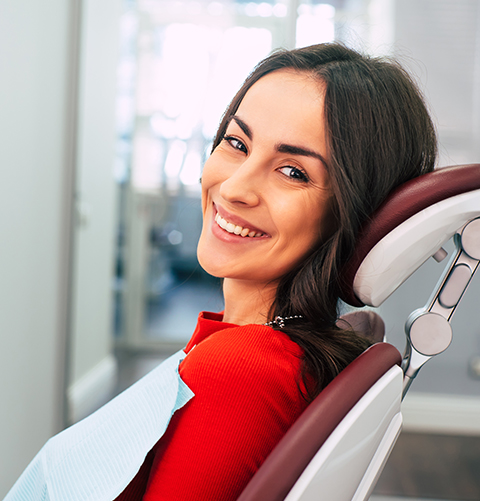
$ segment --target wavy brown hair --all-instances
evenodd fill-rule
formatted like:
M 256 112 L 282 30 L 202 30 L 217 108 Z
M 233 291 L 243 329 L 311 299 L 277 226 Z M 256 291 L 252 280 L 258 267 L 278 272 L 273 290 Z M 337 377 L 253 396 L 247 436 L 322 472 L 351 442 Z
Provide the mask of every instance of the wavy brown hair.
M 337 328 L 340 270 L 352 254 L 358 229 L 394 188 L 409 179 L 433 170 L 437 152 L 436 132 L 422 96 L 414 81 L 397 62 L 363 55 L 338 43 L 317 45 L 289 51 L 283 50 L 274 53 L 260 63 L 246 80 L 226 110 L 214 140 L 213 149 L 222 141 L 228 124 L 250 87 L 266 74 L 283 69 L 289 69 L 315 76 L 325 86 L 324 119 L 326 124 L 328 157 L 327 163 L 334 203 L 335 231 L 304 262 L 281 279 L 270 313 L 269 321 L 278 316 L 302 315 L 302 319 L 288 321 L 282 330 L 303 349 L 303 379 L 308 382 L 306 397 L 310 400 L 347 365 L 369 345 L 368 341 L 349 330 Z

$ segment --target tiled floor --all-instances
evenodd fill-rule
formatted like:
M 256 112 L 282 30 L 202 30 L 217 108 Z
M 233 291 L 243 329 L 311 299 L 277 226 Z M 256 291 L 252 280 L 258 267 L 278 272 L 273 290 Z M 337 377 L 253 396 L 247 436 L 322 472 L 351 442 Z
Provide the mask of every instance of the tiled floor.
M 375 494 L 382 495 L 393 495 L 433 499 L 467 501 L 480 501 L 480 437 L 454 436 L 427 434 L 402 433 L 389 459 L 375 490 Z
M 428 498 L 430 499 L 421 498 L 401 497 L 381 496 L 373 495 L 370 497 L 370 501 L 459 501 L 457 500 L 444 500 L 434 499 Z

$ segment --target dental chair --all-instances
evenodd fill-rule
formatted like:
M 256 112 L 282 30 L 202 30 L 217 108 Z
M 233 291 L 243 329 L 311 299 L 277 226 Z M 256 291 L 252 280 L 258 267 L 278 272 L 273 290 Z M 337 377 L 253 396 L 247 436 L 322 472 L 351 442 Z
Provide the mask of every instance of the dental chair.
M 433 357 L 443 352 L 453 340 L 450 321 L 479 264 L 480 258 L 480 163 L 440 169 L 409 181 L 395 190 L 362 229 L 357 240 L 356 252 L 344 270 L 342 300 L 354 307 L 378 307 L 413 273 L 431 256 L 440 263 L 447 255 L 442 246 L 453 237 L 456 248 L 427 304 L 410 315 L 405 326 L 407 342 L 403 358 L 395 347 L 385 342 L 376 342 L 335 378 L 308 407 L 271 453 L 241 494 L 238 501 L 311 501 L 362 501 L 368 499 L 402 428 L 401 401 L 421 367 Z M 383 322 L 372 311 L 359 311 L 341 320 L 370 336 L 374 341 L 383 341 Z

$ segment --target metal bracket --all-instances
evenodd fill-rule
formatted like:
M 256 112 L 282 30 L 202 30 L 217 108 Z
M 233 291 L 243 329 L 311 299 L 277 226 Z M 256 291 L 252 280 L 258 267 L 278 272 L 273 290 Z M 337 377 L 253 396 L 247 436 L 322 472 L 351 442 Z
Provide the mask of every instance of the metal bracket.
M 408 318 L 405 327 L 407 343 L 402 366 L 405 375 L 404 382 L 403 397 L 405 395 L 421 367 L 430 359 L 446 350 L 450 344 L 453 336 L 450 321 L 473 276 L 477 270 L 480 262 L 480 217 L 466 223 L 454 236 L 455 245 L 457 250 L 448 264 L 427 304 L 422 308 L 415 311 Z

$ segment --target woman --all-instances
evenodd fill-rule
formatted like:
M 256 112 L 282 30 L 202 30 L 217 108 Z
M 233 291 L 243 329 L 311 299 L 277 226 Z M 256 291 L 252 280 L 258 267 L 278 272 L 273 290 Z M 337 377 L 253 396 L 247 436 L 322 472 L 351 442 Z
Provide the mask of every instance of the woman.
M 340 268 L 350 256 L 359 227 L 396 185 L 433 169 L 436 153 L 435 131 L 419 91 L 408 75 L 395 63 L 365 57 L 338 44 L 324 44 L 296 50 L 277 52 L 259 64 L 234 98 L 222 120 L 202 176 L 203 228 L 198 248 L 199 261 L 208 273 L 224 279 L 225 311 L 221 314 L 201 314 L 195 333 L 185 349 L 186 356 L 179 366 L 180 377 L 195 395 L 172 418 L 165 433 L 148 454 L 140 469 L 116 500 L 235 500 L 263 461 L 312 398 L 369 344 L 365 339 L 336 327 Z
M 341 370 L 367 347 L 367 342 L 351 332 L 336 328 L 340 268 L 350 255 L 359 226 L 396 185 L 433 169 L 436 153 L 435 131 L 419 92 L 409 76 L 396 64 L 368 58 L 335 43 L 276 53 L 260 63 L 236 95 L 223 117 L 202 177 L 202 203 L 204 223 L 198 249 L 199 262 L 208 273 L 224 278 L 225 314 L 200 318 L 206 334 L 195 334 L 186 349 L 198 345 L 179 367 L 182 378 L 196 395 L 177 415 L 150 457 L 153 462 L 144 499 L 235 499 L 263 460 L 307 404 Z

